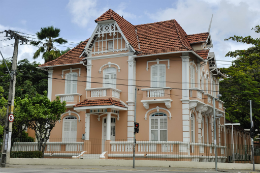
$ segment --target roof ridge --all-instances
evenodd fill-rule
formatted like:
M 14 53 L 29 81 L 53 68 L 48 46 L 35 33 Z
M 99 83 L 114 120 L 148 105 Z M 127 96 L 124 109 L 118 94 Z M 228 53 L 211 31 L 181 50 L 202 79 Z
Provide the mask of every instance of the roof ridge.
M 202 33 L 191 34 L 187 34 L 187 36 L 195 35 L 199 34 L 203 34 L 208 33 L 210 32 L 200 32 Z
M 177 30 L 178 37 L 184 47 L 189 50 L 193 50 L 191 49 L 189 49 L 188 46 L 187 48 L 183 42 L 183 40 L 179 37 L 183 37 L 180 35 L 180 32 L 177 27 L 176 24 L 177 21 L 175 19 L 174 22 L 173 22 L 175 26 L 176 32 Z
M 167 22 L 172 21 L 176 20 L 175 19 L 172 19 L 168 20 L 156 22 L 143 24 L 133 25 L 135 26 L 148 25 L 159 23 Z

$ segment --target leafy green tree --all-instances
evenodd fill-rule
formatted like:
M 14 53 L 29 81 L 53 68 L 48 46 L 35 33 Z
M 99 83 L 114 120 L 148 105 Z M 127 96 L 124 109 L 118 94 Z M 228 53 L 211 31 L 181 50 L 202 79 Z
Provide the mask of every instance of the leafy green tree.
M 65 54 L 66 53 L 72 49 L 68 48 L 62 51 L 60 51 L 61 55 Z
M 61 103 L 58 96 L 55 101 L 50 101 L 47 96 L 47 92 L 44 92 L 44 95 L 36 94 L 36 96 L 32 98 L 29 98 L 27 94 L 24 99 L 18 98 L 16 100 L 15 118 L 15 122 L 20 124 L 19 125 L 21 126 L 25 124 L 28 126 L 26 127 L 33 129 L 35 132 L 36 138 L 38 142 L 38 148 L 43 154 L 44 156 L 44 152 L 46 145 L 46 143 L 50 136 L 51 131 L 54 127 L 56 123 L 60 118 L 61 114 L 65 112 L 66 108 L 66 103 L 65 101 Z
M 37 68 L 40 64 L 35 62 L 35 61 L 31 63 L 26 59 L 25 59 L 18 62 L 17 71 L 17 77 L 16 84 L 15 97 L 19 97 L 24 98 L 26 93 L 27 94 L 32 97 L 35 96 L 36 93 L 43 94 L 43 91 L 47 90 L 48 86 L 48 75 L 47 71 L 44 71 Z M 8 97 L 9 87 L 10 81 L 10 77 L 8 73 L 7 69 L 5 65 L 1 60 L 0 62 L 0 86 L 2 86 L 4 90 L 3 96 L 7 99 Z M 7 65 L 10 70 L 11 68 L 11 62 L 7 60 Z
M 35 46 L 39 46 L 41 42 L 41 45 L 37 51 L 34 54 L 33 58 L 35 59 L 39 57 L 41 53 L 43 53 L 42 57 L 45 61 L 45 63 L 49 61 L 51 61 L 57 58 L 61 55 L 60 51 L 58 50 L 54 47 L 54 43 L 62 44 L 67 42 L 65 39 L 61 38 L 56 38 L 59 37 L 60 29 L 56 28 L 52 27 L 54 26 L 51 26 L 47 27 L 41 28 L 41 31 L 36 33 L 38 39 L 42 41 L 32 41 L 31 44 Z
M 7 100 L 1 95 L 3 95 L 2 93 L 4 92 L 3 87 L 0 86 L 0 138 L 2 138 L 4 125 L 5 125 L 5 121 L 7 109 L 6 110 Z
M 242 43 L 250 44 L 253 46 L 245 50 L 237 50 L 228 52 L 226 55 L 237 59 L 233 61 L 231 66 L 228 68 L 223 68 L 220 70 L 228 76 L 220 82 L 220 91 L 222 95 L 221 99 L 225 102 L 224 105 L 226 108 L 226 116 L 227 120 L 234 122 L 239 122 L 243 128 L 250 128 L 250 109 L 248 100 L 252 100 L 253 105 L 252 113 L 253 111 L 253 117 L 255 128 L 260 128 L 260 42 L 259 38 L 254 39 L 250 36 L 245 37 L 239 36 L 234 36 L 224 40 L 231 40 Z M 260 27 L 256 26 L 254 29 L 256 33 L 260 33 Z

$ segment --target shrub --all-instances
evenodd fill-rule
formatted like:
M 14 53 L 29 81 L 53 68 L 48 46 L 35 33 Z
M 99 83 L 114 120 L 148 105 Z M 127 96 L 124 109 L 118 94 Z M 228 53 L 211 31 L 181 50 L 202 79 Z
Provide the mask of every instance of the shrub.
M 42 152 L 40 151 L 12 151 L 10 155 L 12 155 L 9 157 L 14 158 L 42 158 Z

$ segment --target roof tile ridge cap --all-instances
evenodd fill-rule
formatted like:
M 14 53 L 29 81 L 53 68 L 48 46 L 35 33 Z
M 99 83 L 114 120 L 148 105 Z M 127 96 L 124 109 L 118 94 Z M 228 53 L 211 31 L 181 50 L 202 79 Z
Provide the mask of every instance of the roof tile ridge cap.
M 181 37 L 178 29 L 175 22 L 177 22 L 175 19 L 174 22 L 173 22 L 176 30 L 177 32 L 177 36 L 178 34 L 179 39 L 184 47 L 188 49 L 189 50 L 193 50 L 191 49 L 190 49 L 187 47 L 185 45 L 180 37 Z
M 134 26 L 138 26 L 145 25 L 150 25 L 160 23 L 173 21 L 176 19 L 172 19 L 170 20 L 161 21 L 157 22 L 149 23 L 134 25 Z
M 88 39 L 84 41 L 73 48 L 69 50 L 69 51 L 64 54 L 53 60 L 48 62 L 41 65 L 39 66 L 48 65 L 48 63 L 54 62 L 62 58 L 66 55 L 70 53 L 70 52 L 75 50 L 75 49 L 86 41 L 90 39 Z M 84 48 L 83 47 L 83 49 L 84 49 Z
M 207 34 L 208 33 L 209 35 L 209 32 L 200 32 L 202 33 L 191 34 L 187 34 L 187 36 L 190 36 L 202 34 Z

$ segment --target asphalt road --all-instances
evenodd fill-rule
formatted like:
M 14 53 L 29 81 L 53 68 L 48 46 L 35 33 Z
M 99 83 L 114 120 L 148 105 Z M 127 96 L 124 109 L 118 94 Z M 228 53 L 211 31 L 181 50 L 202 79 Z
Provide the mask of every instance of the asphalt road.
M 254 171 L 247 170 L 242 171 L 234 170 L 222 170 L 216 171 L 213 169 L 203 169 L 181 168 L 174 168 L 146 167 L 138 167 L 134 169 L 131 167 L 126 167 L 104 166 L 57 166 L 35 165 L 10 165 L 9 167 L 3 168 L 0 167 L 0 173 L 89 173 L 98 173 L 107 172 L 126 173 L 133 172 L 148 173 L 152 172 L 157 173 L 164 173 L 168 172 L 181 173 L 189 173 L 193 172 L 198 173 L 205 173 L 203 172 L 212 173 L 221 172 L 240 173 L 250 173 Z M 255 171 L 256 172 L 260 172 L 260 171 Z

